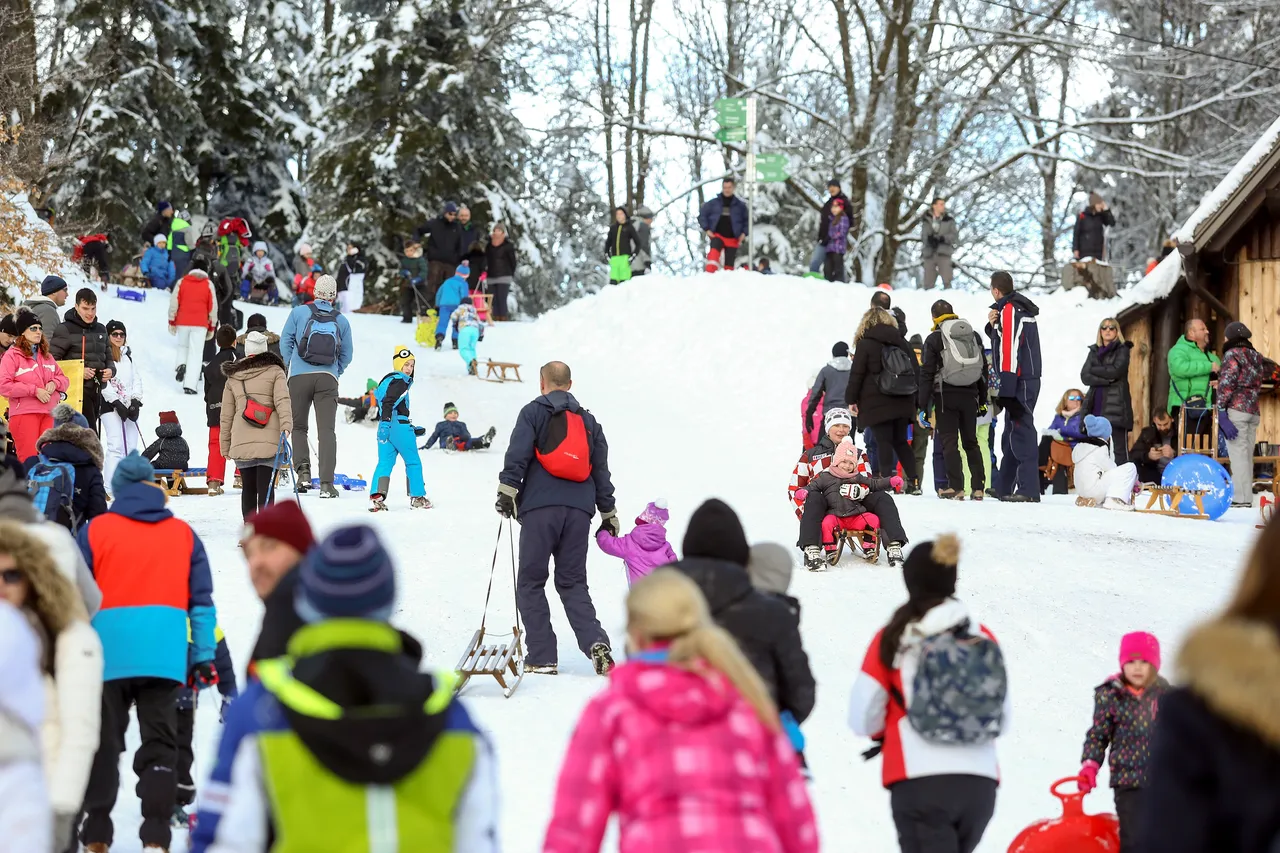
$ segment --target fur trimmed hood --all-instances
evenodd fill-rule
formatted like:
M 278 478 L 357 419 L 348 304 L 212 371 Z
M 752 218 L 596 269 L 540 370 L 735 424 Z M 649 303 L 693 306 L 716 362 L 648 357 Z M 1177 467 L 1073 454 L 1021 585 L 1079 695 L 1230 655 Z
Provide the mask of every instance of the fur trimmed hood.
M 1179 671 L 1188 688 L 1199 697 L 1217 714 L 1232 723 L 1252 731 L 1273 747 L 1280 748 L 1280 675 L 1280 633 L 1272 625 L 1239 619 L 1220 619 L 1201 626 L 1190 635 L 1180 651 L 1177 662 Z
M 280 339 L 279 335 L 265 328 L 255 328 L 247 331 L 237 336 L 236 340 L 236 344 L 242 347 L 245 345 L 249 332 L 253 331 L 257 331 L 261 333 L 267 338 L 268 346 L 279 344 Z
M 46 445 L 54 443 L 65 443 L 82 451 L 89 456 L 94 465 L 99 469 L 103 468 L 104 456 L 103 448 L 98 436 L 93 430 L 80 427 L 72 423 L 65 423 L 46 430 L 40 437 L 37 443 L 37 450 L 42 450 Z
M 223 375 L 228 378 L 235 379 L 246 378 L 249 373 L 256 374 L 269 367 L 276 366 L 285 371 L 285 365 L 281 357 L 271 352 L 253 354 L 237 360 L 224 363 L 221 368 Z

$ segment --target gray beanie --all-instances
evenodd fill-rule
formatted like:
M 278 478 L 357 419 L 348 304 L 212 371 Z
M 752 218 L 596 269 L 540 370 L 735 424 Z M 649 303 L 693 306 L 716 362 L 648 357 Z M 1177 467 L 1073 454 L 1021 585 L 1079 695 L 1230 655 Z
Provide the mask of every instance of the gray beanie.
M 791 551 L 782 545 L 775 543 L 760 543 L 752 546 L 746 569 L 752 584 L 759 591 L 768 593 L 785 594 L 789 587 L 794 567 Z

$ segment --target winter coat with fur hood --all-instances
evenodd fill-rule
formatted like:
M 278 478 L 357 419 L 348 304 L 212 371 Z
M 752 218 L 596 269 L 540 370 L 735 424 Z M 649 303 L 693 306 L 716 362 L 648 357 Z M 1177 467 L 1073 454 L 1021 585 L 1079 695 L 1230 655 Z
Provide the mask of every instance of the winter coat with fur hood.
M 72 534 L 63 526 L 48 520 L 34 508 L 25 481 L 19 478 L 17 472 L 6 466 L 0 466 L 0 518 L 20 522 L 28 532 L 40 539 L 48 550 L 60 572 L 78 591 L 89 618 L 93 617 L 101 607 L 102 594 Z
M 222 456 L 238 461 L 273 460 L 277 455 L 281 432 L 293 432 L 293 423 L 291 405 L 284 363 L 280 357 L 267 351 L 224 364 L 222 369 L 227 381 L 223 393 L 220 417 L 220 441 Z M 272 409 L 269 422 L 261 428 L 242 417 L 248 398 Z
M 73 524 L 67 523 L 68 529 L 72 529 L 107 511 L 106 493 L 102 469 L 104 458 L 103 450 L 98 436 L 93 430 L 80 427 L 72 423 L 64 423 L 45 431 L 37 441 L 37 451 L 51 462 L 62 462 L 72 464 L 75 472 L 72 506 L 75 518 Z M 38 456 L 28 460 L 29 470 L 39 461 Z
M 1280 625 L 1225 616 L 1194 631 L 1183 645 L 1178 661 L 1179 675 L 1185 685 L 1168 693 L 1161 703 L 1147 785 L 1144 836 L 1149 849 L 1166 853 L 1274 853 L 1280 840 L 1280 702 Z

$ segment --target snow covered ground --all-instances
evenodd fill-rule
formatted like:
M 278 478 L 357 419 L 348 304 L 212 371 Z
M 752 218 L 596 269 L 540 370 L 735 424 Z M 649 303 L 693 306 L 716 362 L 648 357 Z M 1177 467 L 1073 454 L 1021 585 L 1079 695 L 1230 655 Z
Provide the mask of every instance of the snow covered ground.
M 598 416 L 608 436 L 621 516 L 629 521 L 651 498 L 666 497 L 672 508 L 671 540 L 678 550 L 687 516 L 707 496 L 721 496 L 741 513 L 750 539 L 793 543 L 797 527 L 784 491 L 798 452 L 798 404 L 836 339 L 849 339 L 870 297 L 865 287 L 733 273 L 672 280 L 654 276 L 580 300 L 533 323 L 506 324 L 488 331 L 480 355 L 524 363 L 525 384 L 490 384 L 468 377 L 457 353 L 424 351 L 395 317 L 355 316 L 356 360 L 341 384 L 344 396 L 362 393 L 366 379 L 385 375 L 395 346 L 407 343 L 420 357 L 411 403 L 416 423 L 432 426 L 446 401 L 456 403 L 474 435 L 498 427 L 494 450 L 469 454 L 424 453 L 428 494 L 437 508 L 411 515 L 396 476 L 388 514 L 368 515 L 366 494 L 346 493 L 337 501 L 302 499 L 319 532 L 350 522 L 375 523 L 398 560 L 401 587 L 396 623 L 423 639 L 429 667 L 452 668 L 479 622 L 498 523 L 492 506 L 507 434 L 519 408 L 537 393 L 536 366 L 555 357 L 572 365 L 577 397 Z M 941 502 L 928 496 L 898 499 L 908 532 L 915 542 L 952 530 L 964 538 L 959 592 L 1004 643 L 1015 697 L 1012 730 L 1000 743 L 1003 775 L 997 811 L 981 850 L 1002 852 L 1023 825 L 1057 811 L 1047 785 L 1077 770 L 1094 687 L 1115 670 L 1118 640 L 1126 630 L 1152 630 L 1162 639 L 1169 662 L 1187 629 L 1223 603 L 1254 533 L 1255 513 L 1234 509 L 1217 524 L 1077 509 L 1070 498 L 1049 498 L 1039 506 Z M 848 561 L 828 574 L 797 573 L 792 590 L 803 603 L 802 629 L 819 685 L 817 710 L 805 727 L 815 780 L 812 790 L 827 851 L 897 849 L 879 764 L 858 757 L 864 746 L 845 727 L 847 696 L 866 644 L 905 596 L 898 572 Z M 539 850 L 561 756 L 581 706 L 603 683 L 577 651 L 557 604 L 552 614 L 561 643 L 560 676 L 529 676 L 509 701 L 492 684 L 474 680 L 463 696 L 496 745 L 503 779 L 503 850 L 524 853 Z M 219 617 L 238 665 L 244 663 L 261 613 L 236 546 L 240 525 L 238 492 L 218 498 L 178 497 L 172 507 L 201 533 L 213 564 Z M 164 333 L 164 298 L 139 304 L 105 296 L 98 316 L 124 320 L 147 383 L 142 425 L 149 436 L 162 409 L 178 411 L 196 465 L 203 464 L 206 433 L 202 397 L 184 397 L 173 379 L 174 340 Z M 1038 417 L 1045 422 L 1062 390 L 1074 382 L 1099 319 L 1117 309 L 1076 292 L 1039 299 L 1047 372 Z M 621 564 L 591 549 L 592 590 L 603 624 L 622 647 L 625 582 Z M 339 472 L 370 477 L 377 456 L 373 429 L 339 422 Z M 116 816 L 116 852 L 136 851 L 137 803 L 127 759 Z M 199 710 L 197 772 L 207 775 L 218 733 L 215 701 Z M 489 625 L 510 626 L 513 607 L 508 565 L 500 559 Z M 925 332 L 933 293 L 897 292 L 912 331 Z M 951 292 L 956 309 L 980 326 L 989 301 L 986 296 Z M 1111 808 L 1106 788 L 1087 801 L 1093 811 Z M 270 326 L 279 331 L 286 309 L 267 309 Z

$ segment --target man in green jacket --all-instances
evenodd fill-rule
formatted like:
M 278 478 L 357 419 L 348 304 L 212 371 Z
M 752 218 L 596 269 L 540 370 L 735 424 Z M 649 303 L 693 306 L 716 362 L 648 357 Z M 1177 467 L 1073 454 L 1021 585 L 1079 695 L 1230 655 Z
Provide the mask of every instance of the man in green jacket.
M 1169 351 L 1167 361 L 1170 377 L 1168 404 L 1170 413 L 1175 422 L 1179 422 L 1179 411 L 1196 396 L 1203 399 L 1203 417 L 1197 417 L 1188 412 L 1189 421 L 1185 432 L 1192 434 L 1209 434 L 1211 425 L 1210 416 L 1220 363 L 1218 356 L 1208 350 L 1210 331 L 1202 319 L 1192 319 L 1185 325 L 1185 333 Z

